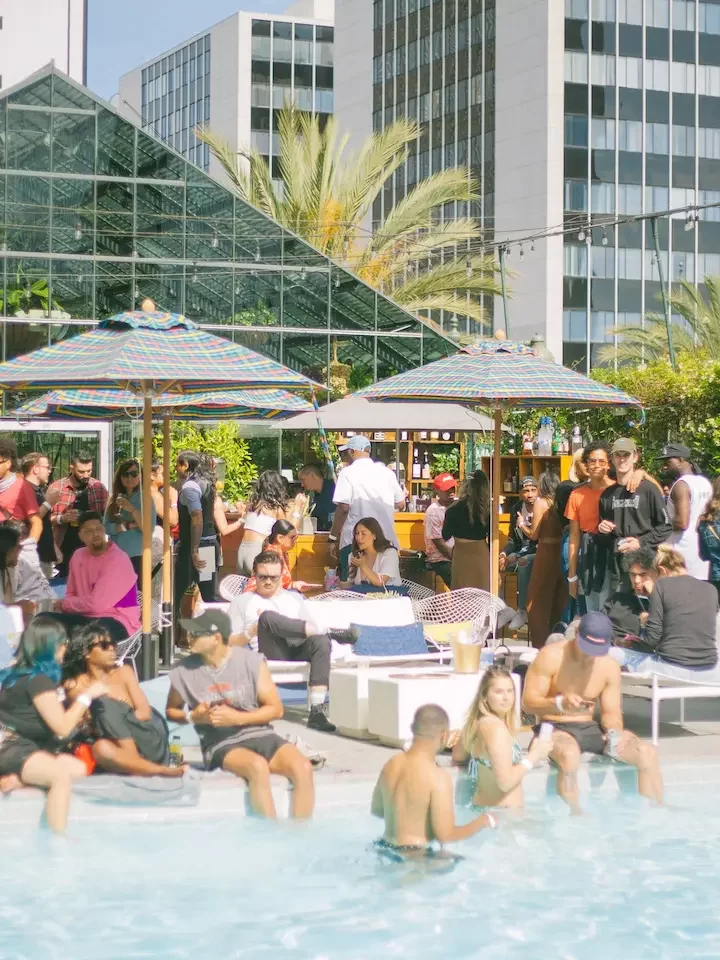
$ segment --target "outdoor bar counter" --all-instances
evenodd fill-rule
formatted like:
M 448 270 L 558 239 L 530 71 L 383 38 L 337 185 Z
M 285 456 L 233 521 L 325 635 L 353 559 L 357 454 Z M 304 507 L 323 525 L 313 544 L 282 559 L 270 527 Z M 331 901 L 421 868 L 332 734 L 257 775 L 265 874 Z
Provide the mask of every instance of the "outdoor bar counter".
M 295 578 L 306 582 L 323 584 L 326 568 L 337 565 L 330 558 L 328 537 L 326 533 L 317 533 L 313 535 L 299 535 L 294 548 L 290 553 L 290 565 Z M 424 513 L 399 512 L 395 514 L 395 526 L 401 549 L 424 551 Z M 222 538 L 223 566 L 221 571 L 223 575 L 236 573 L 236 560 L 238 547 L 243 537 L 243 529 L 241 528 L 234 533 Z M 412 579 L 432 586 L 430 574 L 425 577 L 425 570 L 417 574 L 413 572 Z M 227 519 L 230 523 L 238 516 L 228 513 Z

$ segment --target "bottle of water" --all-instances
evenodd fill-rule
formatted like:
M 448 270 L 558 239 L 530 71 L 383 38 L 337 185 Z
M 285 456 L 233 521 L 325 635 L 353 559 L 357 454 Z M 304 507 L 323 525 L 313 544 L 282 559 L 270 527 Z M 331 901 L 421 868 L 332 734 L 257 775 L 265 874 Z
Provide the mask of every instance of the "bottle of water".
M 552 423 L 550 418 L 545 416 L 541 418 L 541 424 L 538 433 L 538 456 L 550 456 L 552 452 L 553 433 L 552 428 Z

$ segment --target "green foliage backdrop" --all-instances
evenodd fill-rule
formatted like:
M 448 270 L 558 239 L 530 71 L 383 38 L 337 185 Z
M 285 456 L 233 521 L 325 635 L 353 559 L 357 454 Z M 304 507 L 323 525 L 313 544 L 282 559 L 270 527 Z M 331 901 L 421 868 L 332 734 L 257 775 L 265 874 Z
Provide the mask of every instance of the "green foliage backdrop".
M 177 455 L 181 450 L 189 449 L 225 460 L 227 467 L 224 489 L 222 493 L 223 499 L 233 502 L 246 497 L 252 482 L 257 476 L 258 470 L 251 457 L 247 441 L 238 435 L 238 429 L 235 423 L 230 421 L 218 424 L 215 428 L 198 426 L 190 422 L 171 422 L 171 462 L 169 470 L 170 475 L 174 477 L 174 466 Z M 162 436 L 155 436 L 153 440 L 154 453 L 162 460 Z

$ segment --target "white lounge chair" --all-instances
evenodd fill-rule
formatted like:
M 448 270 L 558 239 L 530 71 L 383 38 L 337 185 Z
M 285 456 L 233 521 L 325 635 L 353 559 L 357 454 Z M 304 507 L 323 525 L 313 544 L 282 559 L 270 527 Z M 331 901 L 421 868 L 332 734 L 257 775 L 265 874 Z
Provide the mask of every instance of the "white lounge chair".
M 689 699 L 720 698 L 720 670 L 709 671 L 718 679 L 711 683 L 705 678 L 696 680 L 690 679 L 680 679 L 644 674 L 622 673 L 622 687 L 624 695 L 642 698 L 651 701 L 651 731 L 653 744 L 657 745 L 659 737 L 660 706 L 663 701 L 672 700 L 680 700 L 680 725 L 685 722 L 684 700 Z
M 237 596 L 239 596 L 243 593 L 249 578 L 241 575 L 228 575 L 219 584 L 218 592 L 223 599 L 230 602 Z
M 495 631 L 498 615 L 506 606 L 502 600 L 481 589 L 473 588 L 461 588 L 412 602 L 416 620 L 437 629 L 426 630 L 426 639 L 439 647 L 448 645 L 456 632 L 463 630 L 482 642 L 488 636 Z

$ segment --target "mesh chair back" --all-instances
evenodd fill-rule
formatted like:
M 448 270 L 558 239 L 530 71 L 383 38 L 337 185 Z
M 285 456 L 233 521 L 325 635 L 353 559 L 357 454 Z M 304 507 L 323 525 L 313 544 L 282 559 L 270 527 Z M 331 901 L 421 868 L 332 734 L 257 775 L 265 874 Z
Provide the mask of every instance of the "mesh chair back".
M 228 602 L 232 601 L 235 597 L 239 596 L 243 593 L 249 578 L 241 575 L 227 575 L 221 582 L 218 589 L 221 597 Z

